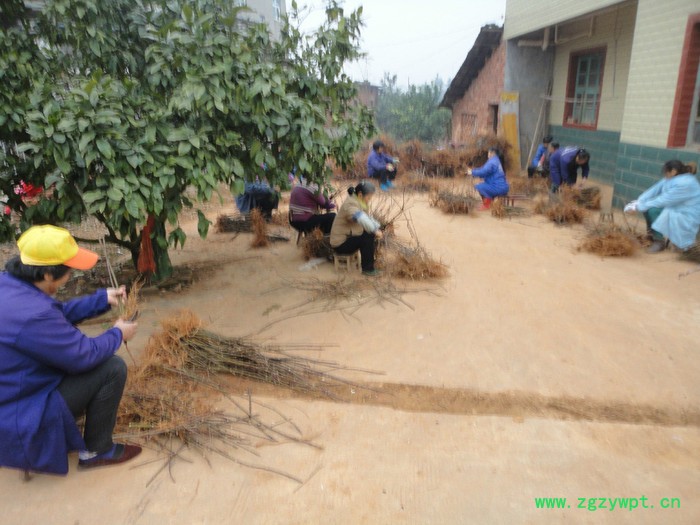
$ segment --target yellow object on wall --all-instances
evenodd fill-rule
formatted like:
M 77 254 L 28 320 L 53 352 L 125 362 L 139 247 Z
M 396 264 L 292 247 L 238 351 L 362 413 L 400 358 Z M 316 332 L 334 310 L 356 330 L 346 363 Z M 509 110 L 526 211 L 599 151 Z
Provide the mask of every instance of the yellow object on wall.
M 500 128 L 502 132 L 503 137 L 507 140 L 511 147 L 508 153 L 508 163 L 511 172 L 519 173 L 521 167 L 519 137 L 519 92 L 502 92 L 501 96 L 499 113 L 501 122 Z

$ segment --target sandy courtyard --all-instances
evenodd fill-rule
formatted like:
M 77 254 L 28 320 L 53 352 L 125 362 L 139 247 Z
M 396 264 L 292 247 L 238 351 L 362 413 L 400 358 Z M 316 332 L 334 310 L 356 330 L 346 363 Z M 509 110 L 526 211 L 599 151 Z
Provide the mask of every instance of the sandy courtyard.
M 196 223 L 185 224 L 189 236 L 185 249 L 172 254 L 175 262 L 221 262 L 181 292 L 146 293 L 139 335 L 129 346 L 136 354 L 157 327 L 158 319 L 179 308 L 192 308 L 214 331 L 227 335 L 252 334 L 277 342 L 305 342 L 327 346 L 322 358 L 384 374 L 347 373 L 349 379 L 380 384 L 383 394 L 365 395 L 348 390 L 342 402 L 302 399 L 252 384 L 252 393 L 287 414 L 321 449 L 287 443 L 261 448 L 257 462 L 294 473 L 303 484 L 212 456 L 209 463 L 194 451 L 159 476 L 155 453 L 148 450 L 131 465 L 91 472 L 76 472 L 74 456 L 67 478 L 36 475 L 26 483 L 19 472 L 0 469 L 3 524 L 327 524 L 598 523 L 700 523 L 700 358 L 700 273 L 678 277 L 693 266 L 671 253 L 605 259 L 576 251 L 583 228 L 556 227 L 541 216 L 501 220 L 489 216 L 448 216 L 429 206 L 426 195 L 411 198 L 410 213 L 423 246 L 449 266 L 450 277 L 434 284 L 396 284 L 414 291 L 403 296 L 408 304 L 368 303 L 349 315 L 329 307 L 323 312 L 299 316 L 309 302 L 309 293 L 285 286 L 290 280 L 337 278 L 331 264 L 325 263 L 307 272 L 299 269 L 305 263 L 293 241 L 251 250 L 249 234 L 211 233 L 205 242 L 196 237 Z M 581 498 L 644 498 L 647 509 L 579 508 Z M 567 497 L 565 509 L 537 509 L 534 500 L 540 497 Z M 661 509 L 662 498 L 678 498 L 681 508 Z

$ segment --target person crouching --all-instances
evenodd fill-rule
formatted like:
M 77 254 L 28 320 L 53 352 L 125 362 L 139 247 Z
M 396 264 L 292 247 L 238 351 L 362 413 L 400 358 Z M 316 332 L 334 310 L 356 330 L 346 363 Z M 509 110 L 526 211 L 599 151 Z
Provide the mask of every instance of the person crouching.
M 475 188 L 481 196 L 483 202 L 477 211 L 484 211 L 489 209 L 494 198 L 507 195 L 509 191 L 509 187 L 504 170 L 501 163 L 498 149 L 493 147 L 488 149 L 488 161 L 480 168 L 473 169 L 467 168 L 467 175 L 484 179 L 484 182 L 476 185 Z

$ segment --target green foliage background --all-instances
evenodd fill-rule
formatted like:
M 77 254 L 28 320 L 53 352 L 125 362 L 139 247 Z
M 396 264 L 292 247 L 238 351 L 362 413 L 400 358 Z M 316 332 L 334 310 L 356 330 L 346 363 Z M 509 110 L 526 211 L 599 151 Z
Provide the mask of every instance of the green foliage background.
M 383 132 L 389 134 L 396 140 L 402 142 L 414 140 L 435 144 L 445 140 L 449 133 L 451 113 L 448 109 L 438 107 L 444 92 L 443 82 L 438 78 L 428 84 L 420 85 L 409 85 L 405 91 L 397 87 L 397 77 L 385 74 L 381 86 L 377 106 L 376 120 L 378 128 Z
M 270 38 L 264 25 L 246 25 L 238 19 L 241 9 L 226 0 L 48 0 L 42 13 L 26 11 L 21 0 L 7 0 L 0 5 L 0 141 L 0 189 L 23 214 L 23 226 L 40 222 L 78 221 L 86 214 L 94 215 L 109 229 L 108 239 L 129 248 L 135 263 L 139 254 L 141 227 L 149 216 L 155 217 L 154 248 L 158 265 L 157 277 L 166 277 L 171 271 L 167 248 L 184 244 L 186 237 L 177 220 L 183 208 L 197 205 L 185 196 L 188 188 L 196 189 L 196 202 L 214 197 L 220 183 L 228 184 L 234 192 L 241 192 L 244 182 L 265 175 L 272 186 L 284 181 L 294 165 L 311 180 L 324 183 L 330 175 L 327 159 L 345 167 L 365 137 L 373 133 L 372 117 L 366 109 L 352 103 L 356 90 L 342 69 L 346 62 L 358 58 L 361 9 L 347 15 L 334 1 L 328 4 L 325 23 L 309 36 L 298 30 L 298 7 L 292 2 L 290 20 L 278 41 Z M 28 208 L 11 190 L 21 180 L 56 189 L 53 195 Z M 199 234 L 206 235 L 210 222 L 199 212 Z

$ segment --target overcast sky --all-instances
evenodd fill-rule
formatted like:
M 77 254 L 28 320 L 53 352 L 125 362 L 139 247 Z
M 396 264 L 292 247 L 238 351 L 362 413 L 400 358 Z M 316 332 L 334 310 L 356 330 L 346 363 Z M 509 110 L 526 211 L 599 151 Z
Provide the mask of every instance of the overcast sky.
M 367 80 L 376 85 L 380 84 L 385 72 L 397 75 L 399 87 L 404 88 L 409 84 L 427 84 L 438 76 L 445 82 L 454 77 L 472 46 L 482 26 L 491 22 L 502 26 L 506 0 L 345 0 L 343 4 L 347 13 L 363 5 L 362 50 L 368 54 L 366 60 L 351 66 L 347 71 L 354 80 L 362 81 Z M 304 22 L 304 28 L 318 27 L 322 21 L 324 0 L 298 0 L 298 5 L 308 5 L 312 10 Z

